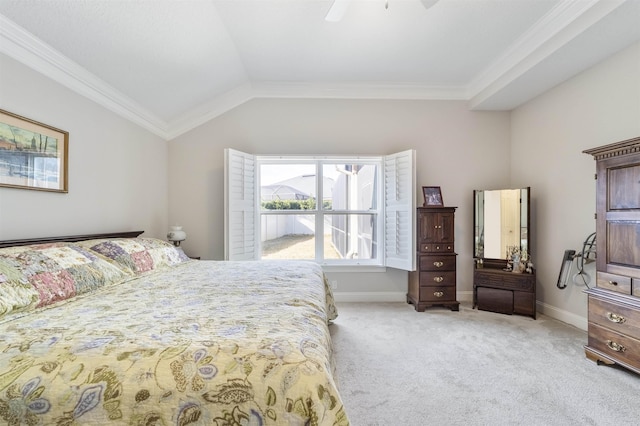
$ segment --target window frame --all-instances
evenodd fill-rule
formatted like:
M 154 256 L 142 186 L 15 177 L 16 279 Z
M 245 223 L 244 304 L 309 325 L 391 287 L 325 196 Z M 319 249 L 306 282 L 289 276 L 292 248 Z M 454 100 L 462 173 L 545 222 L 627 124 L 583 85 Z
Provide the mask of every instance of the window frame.
M 266 155 L 258 156 L 226 148 L 225 153 L 224 188 L 225 192 L 224 209 L 225 260 L 253 260 L 260 259 L 260 218 L 262 214 L 258 185 L 260 181 L 259 164 L 269 164 L 269 161 L 284 161 L 290 164 L 305 162 L 312 164 L 318 161 L 333 163 L 337 162 L 360 163 L 368 162 L 377 164 L 379 168 L 377 194 L 378 207 L 376 211 L 379 216 L 376 221 L 378 249 L 376 259 L 341 259 L 322 262 L 323 267 L 339 268 L 352 267 L 360 271 L 365 267 L 381 268 L 390 267 L 411 271 L 415 271 L 415 214 L 416 199 L 415 166 L 415 150 L 409 150 L 385 156 L 332 156 Z M 321 214 L 314 213 L 317 222 L 327 214 L 343 214 L 338 211 L 328 210 Z M 348 214 L 371 214 L 370 210 L 347 210 Z M 307 214 L 310 210 L 287 210 L 285 214 Z M 316 194 L 321 194 L 321 179 L 316 179 Z M 316 238 L 316 253 L 324 238 Z M 286 210 L 274 210 L 271 214 L 281 214 Z M 321 166 L 318 174 L 321 178 L 323 174 Z M 316 201 L 316 208 L 318 212 L 318 205 L 323 203 Z M 316 222 L 316 236 L 319 228 Z
M 255 155 L 256 178 L 257 222 L 260 227 L 262 216 L 277 215 L 314 215 L 314 226 L 315 258 L 306 260 L 312 260 L 324 266 L 384 266 L 383 242 L 384 230 L 384 208 L 382 187 L 384 175 L 384 158 L 379 156 L 375 157 L 347 156 L 284 156 Z M 312 210 L 262 210 L 261 205 L 260 189 L 262 180 L 261 171 L 261 165 L 288 165 L 313 165 L 315 169 L 315 182 L 316 208 Z M 324 166 L 332 164 L 348 164 L 371 165 L 377 166 L 375 198 L 376 208 L 371 210 L 341 209 L 324 210 L 323 197 L 319 194 L 324 194 Z M 377 237 L 375 244 L 377 245 L 376 256 L 370 259 L 329 259 L 325 257 L 323 236 L 325 229 L 325 218 L 332 215 L 375 215 L 375 225 Z M 258 241 L 258 258 L 261 258 L 261 241 Z

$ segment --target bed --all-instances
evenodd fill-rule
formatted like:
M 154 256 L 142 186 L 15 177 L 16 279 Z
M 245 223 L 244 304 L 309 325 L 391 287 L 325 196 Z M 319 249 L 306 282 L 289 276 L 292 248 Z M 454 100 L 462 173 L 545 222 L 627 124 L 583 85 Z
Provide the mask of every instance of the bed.
M 330 289 L 319 265 L 311 262 L 283 261 L 228 262 L 191 260 L 178 248 L 162 240 L 140 237 L 138 232 L 65 237 L 43 240 L 20 240 L 0 242 L 0 423 L 34 425 L 38 424 L 219 425 L 349 425 L 333 374 L 332 351 L 328 325 L 337 315 Z

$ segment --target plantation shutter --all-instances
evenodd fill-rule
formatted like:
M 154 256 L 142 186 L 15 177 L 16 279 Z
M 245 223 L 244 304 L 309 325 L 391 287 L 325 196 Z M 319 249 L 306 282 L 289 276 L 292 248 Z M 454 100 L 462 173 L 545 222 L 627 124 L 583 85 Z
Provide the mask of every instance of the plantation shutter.
M 258 254 L 256 214 L 256 175 L 255 156 L 230 149 L 225 149 L 224 197 L 225 211 L 224 219 L 225 237 L 225 260 L 254 260 L 258 258 Z
M 415 150 L 410 150 L 387 156 L 384 159 L 385 237 L 385 266 L 414 272 L 416 268 L 415 251 L 416 246 L 415 217 L 416 178 L 415 173 Z

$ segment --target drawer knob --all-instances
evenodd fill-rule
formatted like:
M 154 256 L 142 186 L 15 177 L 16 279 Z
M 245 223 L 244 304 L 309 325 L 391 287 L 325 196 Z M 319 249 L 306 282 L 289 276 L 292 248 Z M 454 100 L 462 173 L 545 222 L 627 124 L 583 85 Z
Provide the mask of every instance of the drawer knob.
M 619 284 L 615 281 L 611 281 L 611 279 L 608 283 L 611 285 L 616 286 Z
M 435 293 L 434 291 L 434 296 L 439 298 L 444 296 L 444 292 L 440 291 L 436 291 Z
M 622 345 L 617 343 L 610 340 L 607 340 L 606 343 L 607 346 L 612 350 L 616 352 L 623 352 L 627 349 Z
M 445 279 L 441 276 L 437 276 L 433 278 L 434 281 L 438 283 L 442 282 Z
M 433 264 L 434 266 L 439 268 L 443 266 L 444 264 L 444 263 L 440 261 L 435 261 L 437 262 L 433 262 Z
M 615 314 L 611 312 L 607 312 L 606 316 L 609 321 L 620 324 L 624 323 L 626 320 L 627 319 L 623 316 Z

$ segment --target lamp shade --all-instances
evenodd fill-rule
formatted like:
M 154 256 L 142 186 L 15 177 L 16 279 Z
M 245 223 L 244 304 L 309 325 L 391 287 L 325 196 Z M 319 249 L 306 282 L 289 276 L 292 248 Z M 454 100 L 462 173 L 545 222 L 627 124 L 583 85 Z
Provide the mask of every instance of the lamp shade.
M 179 246 L 181 241 L 184 241 L 186 238 L 186 232 L 182 230 L 182 226 L 171 226 L 169 231 L 167 235 L 167 239 L 172 242 L 175 244 L 173 245 Z

